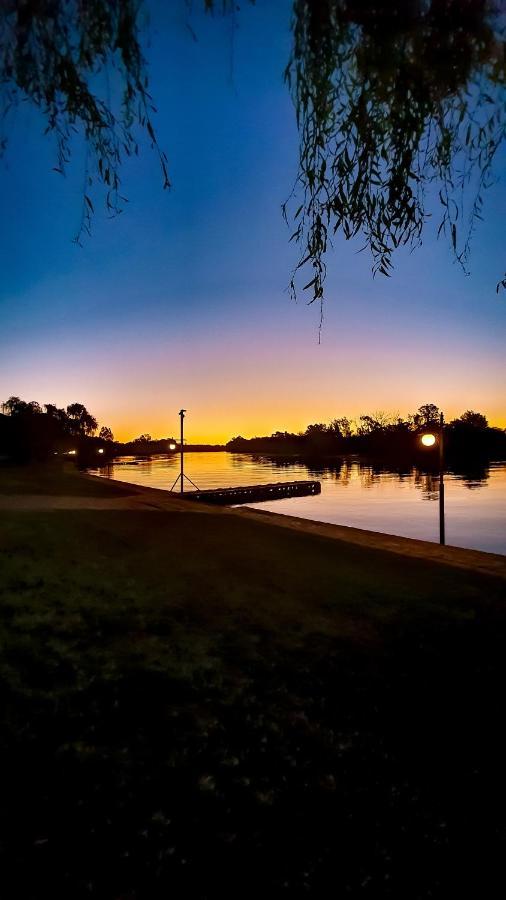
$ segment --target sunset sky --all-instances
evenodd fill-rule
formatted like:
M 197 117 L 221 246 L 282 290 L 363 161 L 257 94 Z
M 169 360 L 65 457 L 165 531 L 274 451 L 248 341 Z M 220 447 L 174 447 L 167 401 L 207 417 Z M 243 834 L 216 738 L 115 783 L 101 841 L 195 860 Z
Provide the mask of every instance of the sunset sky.
M 330 263 L 321 344 L 318 340 L 319 308 L 290 300 L 286 287 L 297 255 L 279 208 L 290 192 L 296 172 L 297 144 L 293 107 L 282 77 L 290 46 L 290 2 L 258 0 L 255 7 L 243 4 L 232 41 L 232 21 L 192 14 L 197 43 L 186 26 L 186 3 L 151 3 L 149 60 L 158 138 L 168 155 L 173 191 L 162 192 L 157 160 L 148 147 L 125 167 L 123 188 L 129 202 L 122 216 L 110 222 L 98 201 L 92 236 L 80 249 L 71 242 L 79 220 L 85 151 L 78 141 L 65 179 L 51 170 L 56 163 L 54 141 L 41 136 L 44 124 L 26 105 L 13 117 L 10 144 L 0 169 L 4 212 L 0 227 L 0 402 L 12 394 L 61 406 L 79 400 L 121 440 L 149 431 L 155 438 L 175 434 L 180 406 L 187 407 L 187 436 L 190 441 L 222 441 L 237 435 L 265 434 L 277 429 L 298 431 L 313 422 L 383 410 L 405 414 L 426 402 L 435 402 L 450 418 L 469 408 L 484 412 L 492 424 L 506 427 L 506 376 L 504 358 L 506 331 L 506 292 L 496 295 L 495 286 L 504 271 L 504 184 L 488 193 L 484 221 L 476 232 L 469 278 L 455 264 L 446 243 L 428 229 L 422 249 L 397 255 L 393 277 L 372 279 L 368 257 L 354 245 L 338 240 Z

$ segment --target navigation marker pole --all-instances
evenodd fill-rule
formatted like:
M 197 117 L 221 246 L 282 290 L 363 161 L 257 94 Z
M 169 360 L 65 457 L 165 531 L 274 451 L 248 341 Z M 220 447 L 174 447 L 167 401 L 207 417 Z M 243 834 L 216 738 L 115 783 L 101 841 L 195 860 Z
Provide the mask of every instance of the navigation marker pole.
M 180 472 L 172 486 L 171 491 L 173 491 L 178 481 L 180 480 L 180 494 L 184 493 L 184 478 L 198 491 L 198 488 L 184 472 L 184 420 L 186 409 L 181 409 L 179 413 L 181 422 L 180 425 Z

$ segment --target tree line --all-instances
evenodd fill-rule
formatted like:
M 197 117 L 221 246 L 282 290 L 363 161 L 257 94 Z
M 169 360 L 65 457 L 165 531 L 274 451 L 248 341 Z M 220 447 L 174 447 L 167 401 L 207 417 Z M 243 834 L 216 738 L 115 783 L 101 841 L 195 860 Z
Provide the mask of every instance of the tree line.
M 306 430 L 295 433 L 284 431 L 275 431 L 272 435 L 247 439 L 239 435 L 227 443 L 226 450 L 234 452 L 252 452 L 320 455 L 338 453 L 360 453 L 395 458 L 408 458 L 422 456 L 429 461 L 435 456 L 435 449 L 427 451 L 421 443 L 420 438 L 424 432 L 439 430 L 440 410 L 435 404 L 427 403 L 405 418 L 398 415 L 393 416 L 381 411 L 362 415 L 356 421 L 343 417 L 335 418 L 329 423 L 314 423 L 307 426 Z M 467 455 L 488 454 L 504 458 L 506 454 L 506 431 L 490 426 L 484 414 L 468 409 L 458 417 L 444 425 L 444 439 L 446 451 L 449 455 Z
M 99 427 L 97 420 L 83 404 L 75 402 L 62 409 L 51 403 L 41 405 L 35 401 L 28 402 L 14 396 L 1 404 L 0 423 L 0 457 L 18 460 L 44 459 L 53 455 L 71 455 L 89 462 L 97 460 L 97 454 L 104 460 L 119 454 L 149 455 L 180 449 L 174 438 L 154 439 L 147 432 L 126 443 L 116 442 L 109 426 Z M 255 452 L 279 454 L 325 455 L 353 453 L 403 459 L 421 456 L 428 462 L 437 455 L 434 449 L 428 451 L 421 446 L 420 437 L 424 432 L 439 429 L 440 411 L 435 404 L 427 403 L 405 418 L 379 411 L 351 420 L 346 417 L 336 417 L 328 423 L 311 423 L 301 432 L 277 431 L 270 435 L 247 439 L 239 435 L 228 442 L 224 449 L 233 452 Z M 468 410 L 444 425 L 444 438 L 447 455 L 468 457 L 484 455 L 506 458 L 506 431 L 490 426 L 484 414 Z M 222 445 L 188 445 L 187 450 L 223 449 Z
M 97 420 L 82 403 L 73 402 L 62 409 L 51 403 L 41 405 L 36 401 L 25 401 L 16 396 L 12 396 L 0 405 L 0 457 L 22 461 L 42 460 L 54 455 L 73 456 L 91 464 L 99 458 L 104 461 L 116 455 L 129 455 L 148 456 L 173 452 L 179 448 L 179 442 L 173 437 L 155 439 L 148 433 L 143 433 L 131 441 L 123 442 L 116 441 L 111 428 L 105 425 L 99 428 Z M 186 446 L 186 450 L 223 450 L 223 445 L 195 444 Z
M 114 447 L 114 436 L 111 429 L 104 425 L 99 429 L 97 420 L 82 403 L 74 402 L 62 409 L 51 403 L 41 405 L 35 401 L 25 401 L 16 396 L 12 396 L 1 404 L 0 425 L 0 456 L 19 460 L 44 459 L 51 455 L 95 456 L 98 452 L 103 456 L 111 455 Z

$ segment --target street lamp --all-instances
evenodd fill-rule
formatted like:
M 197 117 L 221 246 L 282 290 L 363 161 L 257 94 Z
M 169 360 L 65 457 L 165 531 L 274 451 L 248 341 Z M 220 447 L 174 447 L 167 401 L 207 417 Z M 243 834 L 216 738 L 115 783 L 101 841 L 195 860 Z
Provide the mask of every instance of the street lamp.
M 445 546 L 445 520 L 444 505 L 445 501 L 444 494 L 444 416 L 441 412 L 440 417 L 438 433 L 428 432 L 421 435 L 421 442 L 424 447 L 430 448 L 439 443 L 439 522 L 440 544 Z

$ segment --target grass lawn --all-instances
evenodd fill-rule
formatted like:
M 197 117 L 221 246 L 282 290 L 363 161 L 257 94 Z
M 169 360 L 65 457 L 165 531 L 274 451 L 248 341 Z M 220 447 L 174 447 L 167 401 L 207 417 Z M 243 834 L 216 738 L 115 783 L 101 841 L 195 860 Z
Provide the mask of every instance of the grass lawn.
M 30 464 L 15 466 L 0 465 L 0 495 L 15 495 L 22 494 L 99 497 L 108 496 L 123 496 L 132 492 L 130 488 L 111 480 L 81 478 L 74 464 L 67 461 L 55 460 L 48 464 Z
M 506 610 L 503 581 L 221 514 L 204 514 L 189 512 L 85 511 L 17 512 L 2 514 L 0 546 L 0 753 L 0 897 L 7 899 L 100 897 L 106 900 L 279 897 L 451 898 L 466 888 L 487 900 L 505 895 L 503 860 L 506 841 L 504 703 L 506 680 Z

